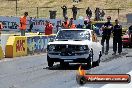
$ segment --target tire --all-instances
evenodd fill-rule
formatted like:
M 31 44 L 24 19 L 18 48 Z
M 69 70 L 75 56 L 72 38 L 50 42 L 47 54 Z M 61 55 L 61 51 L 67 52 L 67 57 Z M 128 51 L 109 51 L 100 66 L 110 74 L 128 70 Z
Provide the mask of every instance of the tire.
M 69 66 L 69 63 L 67 62 L 62 62 L 64 61 L 60 62 L 60 66 L 62 67 Z
M 87 63 L 88 67 L 92 68 L 93 64 L 93 50 L 91 49 L 89 56 L 87 60 Z
M 100 50 L 99 59 L 95 62 L 96 66 L 99 66 L 100 62 L 100 59 L 102 55 L 102 52 Z
M 79 85 L 83 85 L 86 84 L 87 81 L 85 77 L 83 76 L 77 75 L 76 78 L 76 80 Z
M 47 55 L 47 59 L 48 65 L 49 67 L 53 67 L 54 62 L 50 60 L 52 59 Z
M 91 58 L 89 57 L 87 61 L 87 66 L 90 68 L 92 68 L 93 64 L 93 62 Z
M 127 48 L 127 46 L 123 45 L 123 48 Z
M 97 67 L 98 65 L 99 67 L 100 61 L 100 60 L 98 60 L 95 62 Z

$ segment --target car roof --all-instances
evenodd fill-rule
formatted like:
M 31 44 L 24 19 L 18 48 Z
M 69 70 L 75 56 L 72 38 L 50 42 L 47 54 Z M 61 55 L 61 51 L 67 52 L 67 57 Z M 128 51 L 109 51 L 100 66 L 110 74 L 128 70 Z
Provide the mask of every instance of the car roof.
M 86 29 L 60 29 L 63 30 L 80 30 L 89 31 L 90 32 L 94 30 Z

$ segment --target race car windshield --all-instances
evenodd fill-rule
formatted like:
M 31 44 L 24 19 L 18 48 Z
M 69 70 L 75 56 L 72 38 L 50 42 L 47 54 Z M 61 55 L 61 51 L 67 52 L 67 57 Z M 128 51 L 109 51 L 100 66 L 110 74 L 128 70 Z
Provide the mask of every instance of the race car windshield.
M 56 40 L 90 40 L 90 33 L 88 31 L 82 30 L 61 30 L 60 32 L 59 30 L 58 36 L 57 34 Z

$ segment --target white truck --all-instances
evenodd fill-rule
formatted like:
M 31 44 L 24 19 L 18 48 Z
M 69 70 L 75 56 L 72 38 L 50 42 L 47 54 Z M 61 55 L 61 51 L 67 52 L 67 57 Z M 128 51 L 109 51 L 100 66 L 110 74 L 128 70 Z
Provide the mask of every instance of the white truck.
M 94 61 L 95 62 L 96 62 L 98 66 L 100 62 L 100 59 L 102 55 L 101 51 L 102 47 L 98 40 L 97 41 L 97 37 L 96 35 L 92 30 L 88 29 L 64 29 L 60 30 L 57 34 L 57 35 L 53 41 L 48 43 L 47 48 L 47 58 L 48 66 L 51 67 L 53 66 L 54 62 L 60 62 L 60 65 L 64 65 L 66 63 L 87 63 L 88 66 L 92 67 Z

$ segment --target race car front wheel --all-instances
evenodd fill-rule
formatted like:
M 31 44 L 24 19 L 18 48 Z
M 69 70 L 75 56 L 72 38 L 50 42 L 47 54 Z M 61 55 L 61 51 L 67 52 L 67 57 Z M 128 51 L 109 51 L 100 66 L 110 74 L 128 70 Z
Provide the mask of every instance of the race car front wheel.
M 49 67 L 53 67 L 54 62 L 50 60 L 52 59 L 47 55 L 47 59 L 48 65 Z
M 93 49 L 91 49 L 89 56 L 87 60 L 87 65 L 91 68 L 93 65 Z

